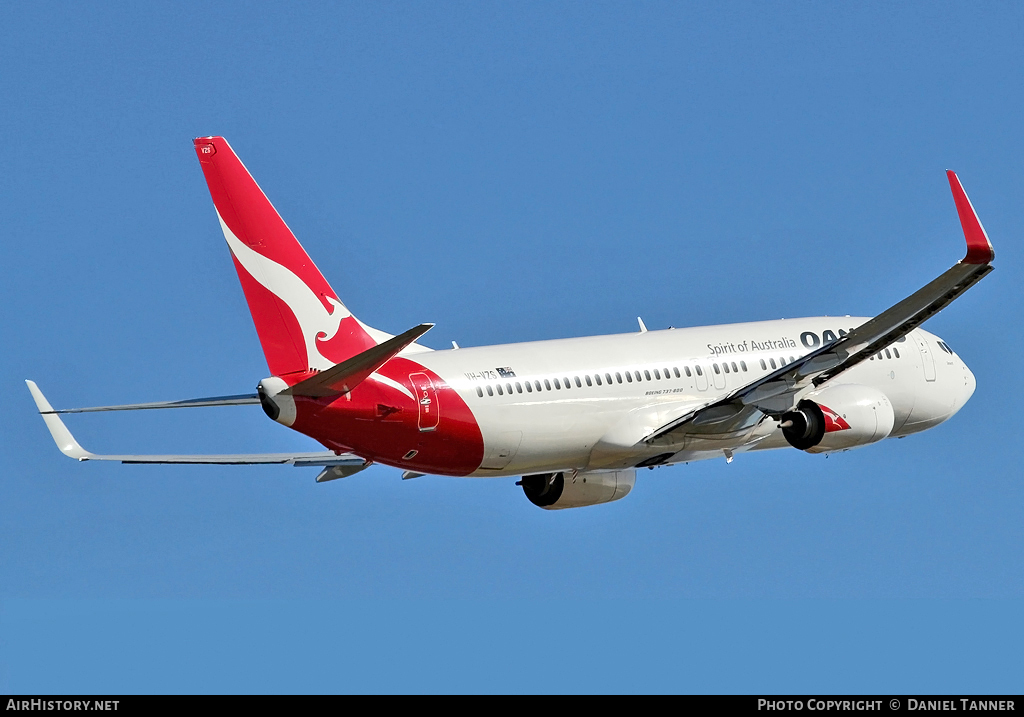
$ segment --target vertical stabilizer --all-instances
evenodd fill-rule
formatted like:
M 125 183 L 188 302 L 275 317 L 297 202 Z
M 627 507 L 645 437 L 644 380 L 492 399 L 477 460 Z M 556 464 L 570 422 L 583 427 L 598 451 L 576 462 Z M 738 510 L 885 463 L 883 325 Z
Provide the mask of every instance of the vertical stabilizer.
M 271 373 L 278 376 L 315 369 L 324 370 L 376 345 L 375 341 L 345 307 L 225 139 L 221 137 L 202 137 L 193 141 Z

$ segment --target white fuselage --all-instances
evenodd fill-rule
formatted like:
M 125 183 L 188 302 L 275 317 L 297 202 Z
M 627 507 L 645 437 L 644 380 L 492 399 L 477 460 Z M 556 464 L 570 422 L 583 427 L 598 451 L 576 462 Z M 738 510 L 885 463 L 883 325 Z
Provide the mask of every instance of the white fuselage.
M 484 438 L 485 458 L 475 476 L 506 476 L 564 470 L 593 470 L 633 466 L 651 455 L 665 454 L 666 446 L 637 448 L 644 435 L 684 413 L 687 408 L 706 405 L 861 324 L 868 319 L 851 317 L 815 317 L 467 348 L 416 354 L 416 360 L 442 377 L 469 404 Z M 891 347 L 830 381 L 828 385 L 859 384 L 876 388 L 890 400 L 895 418 L 890 436 L 900 437 L 936 426 L 954 415 L 973 394 L 976 379 L 963 362 L 937 337 L 919 328 Z M 690 462 L 749 450 L 789 447 L 776 421 L 761 420 L 737 432 L 692 436 L 666 449 L 671 455 L 659 463 Z

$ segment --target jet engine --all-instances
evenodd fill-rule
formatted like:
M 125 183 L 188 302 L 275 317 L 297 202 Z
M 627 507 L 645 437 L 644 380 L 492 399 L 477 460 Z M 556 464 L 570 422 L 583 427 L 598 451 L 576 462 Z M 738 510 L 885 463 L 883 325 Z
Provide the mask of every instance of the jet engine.
M 784 437 L 793 447 L 813 453 L 843 450 L 870 444 L 888 437 L 894 426 L 894 413 L 889 399 L 878 389 L 853 383 L 826 387 L 810 393 L 798 403 L 795 409 L 782 415 L 780 424 Z
M 589 506 L 618 500 L 626 496 L 635 484 L 635 470 L 620 470 L 582 473 L 561 472 L 524 476 L 519 483 L 527 497 L 534 505 L 549 510 Z

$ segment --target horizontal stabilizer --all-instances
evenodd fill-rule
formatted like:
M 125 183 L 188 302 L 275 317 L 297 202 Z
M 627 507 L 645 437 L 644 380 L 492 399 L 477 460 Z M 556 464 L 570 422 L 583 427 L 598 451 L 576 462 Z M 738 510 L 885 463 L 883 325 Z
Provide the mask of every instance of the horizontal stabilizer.
M 213 397 L 163 402 L 155 402 L 94 407 L 63 409 L 55 409 L 44 413 L 61 414 L 116 411 L 161 409 L 172 408 L 205 407 L 248 405 L 258 405 L 260 401 L 258 394 L 243 394 L 230 396 Z
M 435 324 L 425 323 L 411 329 L 309 378 L 283 390 L 282 394 L 295 396 L 316 397 L 334 396 L 348 393 L 371 374 L 409 345 L 432 328 Z
M 368 463 L 361 458 L 352 454 L 336 454 L 332 452 L 247 454 L 185 455 L 99 455 L 86 450 L 79 444 L 53 409 L 36 384 L 30 380 L 25 381 L 50 433 L 61 452 L 70 457 L 81 461 L 94 460 L 141 464 L 206 464 L 229 465 L 288 464 L 298 467 L 309 466 L 343 466 L 349 468 L 365 467 Z

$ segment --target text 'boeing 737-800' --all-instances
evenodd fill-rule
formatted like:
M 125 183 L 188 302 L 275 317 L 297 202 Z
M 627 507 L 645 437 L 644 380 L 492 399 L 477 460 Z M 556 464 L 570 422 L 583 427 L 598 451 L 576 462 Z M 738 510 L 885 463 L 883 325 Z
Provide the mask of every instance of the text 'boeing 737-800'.
M 433 326 L 425 323 L 395 336 L 362 324 L 343 304 L 224 138 L 206 136 L 193 142 L 270 370 L 253 394 L 153 403 L 54 410 L 33 381 L 26 382 L 59 450 L 76 460 L 112 460 L 126 463 L 279 464 L 321 467 L 319 482 L 350 476 L 376 462 L 398 468 L 406 479 L 426 474 L 475 477 L 523 476 L 520 483 L 531 503 L 551 510 L 619 500 L 632 490 L 638 468 L 725 457 L 741 452 L 790 447 L 813 453 L 841 451 L 927 430 L 951 418 L 975 392 L 975 377 L 953 349 L 920 326 L 992 270 L 993 248 L 955 173 L 947 173 L 967 245 L 966 257 L 936 279 L 874 318 L 808 318 L 653 331 L 642 325 L 637 333 L 433 351 L 415 342 Z M 270 418 L 317 440 L 327 452 L 241 455 L 98 455 L 81 448 L 58 415 L 64 413 L 219 406 L 259 404 Z

